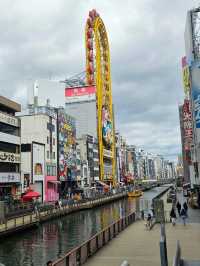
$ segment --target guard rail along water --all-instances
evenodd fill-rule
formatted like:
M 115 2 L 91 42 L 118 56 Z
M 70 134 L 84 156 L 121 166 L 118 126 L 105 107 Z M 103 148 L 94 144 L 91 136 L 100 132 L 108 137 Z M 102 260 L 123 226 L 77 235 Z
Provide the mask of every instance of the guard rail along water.
M 53 207 L 49 209 L 44 209 L 44 208 L 33 213 L 21 215 L 20 216 L 9 219 L 4 219 L 0 224 L 0 237 L 17 231 L 26 229 L 28 227 L 38 225 L 38 224 L 43 222 L 57 217 L 66 215 L 70 213 L 75 212 L 80 210 L 89 209 L 114 201 L 127 196 L 127 192 L 122 192 L 116 194 L 95 199 L 90 200 L 86 200 L 74 202 L 71 204 L 67 204 L 63 206 L 56 208 Z
M 88 240 L 84 242 L 79 246 L 73 249 L 62 257 L 53 262 L 53 266 L 77 266 L 81 265 L 86 262 L 86 260 L 99 250 L 99 249 L 105 245 L 129 225 L 135 222 L 136 217 L 134 212 L 127 216 L 120 219 L 110 225 L 109 226 L 93 236 Z

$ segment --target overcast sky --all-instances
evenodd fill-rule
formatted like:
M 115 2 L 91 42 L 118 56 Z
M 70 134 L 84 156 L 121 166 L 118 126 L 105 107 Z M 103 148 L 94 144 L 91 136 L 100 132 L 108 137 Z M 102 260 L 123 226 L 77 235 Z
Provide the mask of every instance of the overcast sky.
M 95 8 L 101 16 L 106 26 L 110 45 L 113 99 L 115 106 L 116 127 L 127 140 L 129 144 L 134 144 L 150 152 L 162 154 L 170 159 L 174 159 L 181 150 L 178 111 L 178 104 L 182 102 L 183 98 L 181 63 L 181 58 L 184 54 L 184 31 L 186 14 L 187 10 L 196 7 L 200 1 L 190 0 L 176 0 L 172 1 L 162 0 L 77 0 L 20 0 L 16 1 L 10 0 L 0 1 L 0 95 L 7 96 L 20 102 L 25 102 L 25 80 L 46 79 L 61 79 L 83 71 L 85 67 L 85 52 L 84 29 L 89 10 Z

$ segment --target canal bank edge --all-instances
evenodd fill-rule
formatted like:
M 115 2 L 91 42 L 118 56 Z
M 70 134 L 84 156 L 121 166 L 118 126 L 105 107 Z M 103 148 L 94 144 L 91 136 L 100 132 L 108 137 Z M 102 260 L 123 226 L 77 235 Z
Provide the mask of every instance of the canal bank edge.
M 106 197 L 88 201 L 80 203 L 76 203 L 69 205 L 71 206 L 66 205 L 66 206 L 60 208 L 56 208 L 49 210 L 21 216 L 11 219 L 5 221 L 5 223 L 1 223 L 0 226 L 0 238 L 3 237 L 13 234 L 19 231 L 25 230 L 31 227 L 38 226 L 39 224 L 47 221 L 53 219 L 70 214 L 71 213 L 83 210 L 90 209 L 97 207 L 122 198 L 127 197 L 127 192 L 123 192 L 118 194 Z
M 71 213 L 76 212 L 81 210 L 90 209 L 97 207 L 122 198 L 127 197 L 127 192 L 124 192 L 110 196 L 98 199 L 88 201 L 80 203 L 75 203 L 70 206 L 66 206 L 45 211 L 31 214 L 27 215 L 20 216 L 13 219 L 6 220 L 5 223 L 0 224 L 0 238 L 3 237 L 16 233 L 20 231 L 29 229 L 30 227 L 39 226 L 39 224 L 47 221 L 53 219 L 70 214 Z M 163 195 L 169 188 L 169 186 L 166 187 L 166 188 L 155 197 L 153 198 L 157 198 Z

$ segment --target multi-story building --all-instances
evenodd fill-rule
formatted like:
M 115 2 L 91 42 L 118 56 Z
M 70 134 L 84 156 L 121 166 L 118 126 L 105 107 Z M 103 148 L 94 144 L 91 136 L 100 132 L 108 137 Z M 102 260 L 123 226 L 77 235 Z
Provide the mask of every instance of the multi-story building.
M 41 107 L 37 106 L 33 106 L 28 109 L 28 114 L 24 115 L 20 114 L 21 122 L 22 163 L 22 181 L 23 189 L 26 190 L 27 186 L 31 186 L 37 191 L 41 194 L 40 201 L 54 201 L 58 200 L 57 186 L 59 182 L 57 178 L 57 114 L 54 110 L 49 108 L 45 106 Z
M 187 112 L 183 113 L 185 121 L 184 126 L 184 140 L 182 143 L 184 146 L 185 151 L 189 151 L 189 157 L 186 158 L 184 151 L 183 155 L 183 159 L 184 171 L 185 174 L 185 160 L 188 159 L 189 167 L 189 173 L 191 185 L 192 188 L 196 187 L 196 188 L 200 189 L 200 48 L 200 36 L 199 32 L 200 26 L 200 7 L 188 11 L 186 20 L 185 33 L 184 35 L 185 39 L 185 47 L 186 57 L 184 57 L 182 61 L 185 98 L 188 102 L 189 107 Z M 186 143 L 185 138 L 187 141 Z
M 80 150 L 80 155 L 82 166 L 82 173 L 83 173 L 82 177 L 84 180 L 84 186 L 89 186 L 94 185 L 97 180 L 98 183 L 99 179 L 99 163 L 98 144 L 97 139 L 89 135 L 82 135 L 82 137 L 78 139 L 77 140 Z
M 113 117 L 110 117 L 108 110 L 104 110 L 105 108 L 103 106 L 102 113 L 102 119 L 99 118 L 99 113 L 97 109 L 96 86 L 84 86 L 82 87 L 71 87 L 65 89 L 65 107 L 67 113 L 75 118 L 77 123 L 77 137 L 82 139 L 82 135 L 88 135 L 93 137 L 99 141 L 96 141 L 99 159 L 99 166 L 98 164 L 99 172 L 98 176 L 101 180 L 108 183 L 114 182 L 115 176 L 113 176 L 115 172 L 115 149 L 113 148 L 113 144 L 115 140 L 113 134 Z M 93 169 L 89 172 L 93 177 Z M 88 162 L 91 169 L 90 164 L 91 159 L 89 158 Z
M 155 174 L 155 178 L 158 180 L 162 179 L 163 175 L 162 177 L 163 162 L 164 159 L 163 158 L 161 155 L 156 155 L 154 158 Z
M 58 119 L 58 130 L 57 134 L 58 140 L 58 176 L 59 180 L 61 183 L 61 188 L 60 192 L 61 196 L 65 196 L 64 195 L 73 193 L 73 190 L 77 188 L 77 163 L 76 140 L 76 123 L 75 119 L 71 116 L 67 114 L 64 108 L 59 108 L 57 109 Z
M 21 159 L 20 150 L 21 152 L 20 143 L 20 122 L 19 118 L 15 117 L 15 113 L 21 111 L 21 105 L 2 96 L 0 96 L 0 199 L 3 200 L 7 197 L 11 196 L 15 197 L 19 197 L 21 193 L 21 181 L 20 177 L 21 165 Z

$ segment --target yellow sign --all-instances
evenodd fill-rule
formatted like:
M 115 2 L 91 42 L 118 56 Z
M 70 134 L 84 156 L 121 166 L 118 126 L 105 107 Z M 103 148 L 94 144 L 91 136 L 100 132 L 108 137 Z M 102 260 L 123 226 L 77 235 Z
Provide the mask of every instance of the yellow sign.
M 183 67 L 183 80 L 184 92 L 187 96 L 189 94 L 190 90 L 190 73 L 189 68 L 190 67 L 187 66 Z

